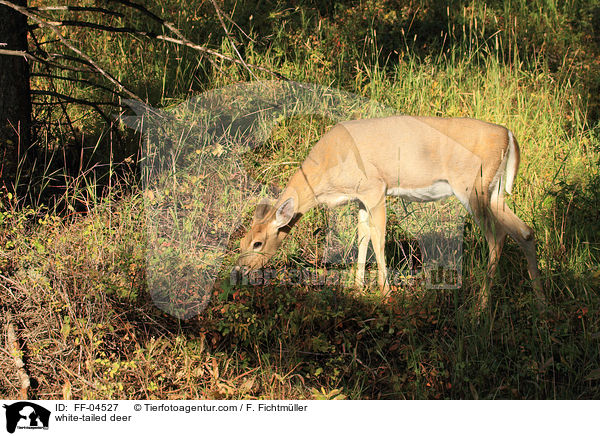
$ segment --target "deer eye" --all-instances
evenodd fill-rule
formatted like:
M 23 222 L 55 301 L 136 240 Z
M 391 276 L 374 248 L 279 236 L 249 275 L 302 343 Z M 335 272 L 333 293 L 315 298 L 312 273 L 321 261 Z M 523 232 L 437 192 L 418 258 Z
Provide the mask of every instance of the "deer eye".
M 257 242 L 254 242 L 253 246 L 253 250 L 258 250 L 262 247 L 263 243 L 259 241 L 255 241 Z

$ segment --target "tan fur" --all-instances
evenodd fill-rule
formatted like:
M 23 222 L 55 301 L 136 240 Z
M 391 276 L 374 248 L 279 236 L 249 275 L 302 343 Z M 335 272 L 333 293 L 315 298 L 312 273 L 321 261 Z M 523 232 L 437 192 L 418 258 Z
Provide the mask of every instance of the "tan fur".
M 529 272 L 536 291 L 541 298 L 542 292 L 535 252 L 533 233 L 504 203 L 504 189 L 511 188 L 519 163 L 519 153 L 516 139 L 509 149 L 509 132 L 505 127 L 473 119 L 397 116 L 393 117 L 348 121 L 336 125 L 317 142 L 274 206 L 265 207 L 242 242 L 238 266 L 254 269 L 262 267 L 275 252 L 297 219 L 318 203 L 333 206 L 352 200 L 359 200 L 359 249 L 356 285 L 363 286 L 367 245 L 371 240 L 379 269 L 378 283 L 385 292 L 388 288 L 384 253 L 386 220 L 385 197 L 387 193 L 396 193 L 412 200 L 428 201 L 444 195 L 446 190 L 454 194 L 473 215 L 484 231 L 490 250 L 487 279 L 483 287 L 480 300 L 485 306 L 489 289 L 506 235 L 511 235 L 519 244 L 526 254 Z M 258 240 L 262 245 L 256 250 Z

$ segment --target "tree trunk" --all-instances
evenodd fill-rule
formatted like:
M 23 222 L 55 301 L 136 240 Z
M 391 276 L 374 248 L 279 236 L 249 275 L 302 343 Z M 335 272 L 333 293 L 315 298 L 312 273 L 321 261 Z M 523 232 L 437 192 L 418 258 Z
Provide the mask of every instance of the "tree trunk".
M 31 107 L 29 66 L 26 59 L 18 56 L 0 55 L 0 185 L 5 184 L 9 186 L 14 184 L 18 163 L 22 160 L 30 145 Z M 0 47 L 9 50 L 27 50 L 27 18 L 21 14 L 6 6 L 0 5 Z M 13 0 L 16 5 L 26 6 L 27 0 Z

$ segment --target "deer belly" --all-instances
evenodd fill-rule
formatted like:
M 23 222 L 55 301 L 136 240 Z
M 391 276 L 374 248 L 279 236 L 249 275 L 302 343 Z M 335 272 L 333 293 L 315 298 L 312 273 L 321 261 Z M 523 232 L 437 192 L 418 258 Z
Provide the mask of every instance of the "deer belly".
M 448 183 L 444 180 L 442 181 L 437 181 L 431 185 L 425 187 L 408 189 L 400 187 L 388 188 L 386 193 L 387 195 L 398 196 L 409 201 L 422 202 L 430 202 L 446 198 L 454 194 L 452 189 Z
M 318 203 L 323 204 L 329 207 L 334 207 L 342 205 L 354 200 L 356 200 L 356 195 L 352 195 L 339 193 L 325 193 L 317 195 L 317 199 Z

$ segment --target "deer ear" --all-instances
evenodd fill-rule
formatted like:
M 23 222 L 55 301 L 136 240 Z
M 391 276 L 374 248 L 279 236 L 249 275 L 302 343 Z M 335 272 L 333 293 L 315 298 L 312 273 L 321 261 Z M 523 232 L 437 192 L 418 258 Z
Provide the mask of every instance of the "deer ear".
M 290 222 L 294 215 L 294 198 L 289 198 L 277 209 L 275 221 L 275 225 L 279 228 L 286 226 Z
M 261 199 L 255 210 L 253 219 L 256 222 L 263 220 L 267 215 L 273 208 L 271 201 L 268 199 Z

